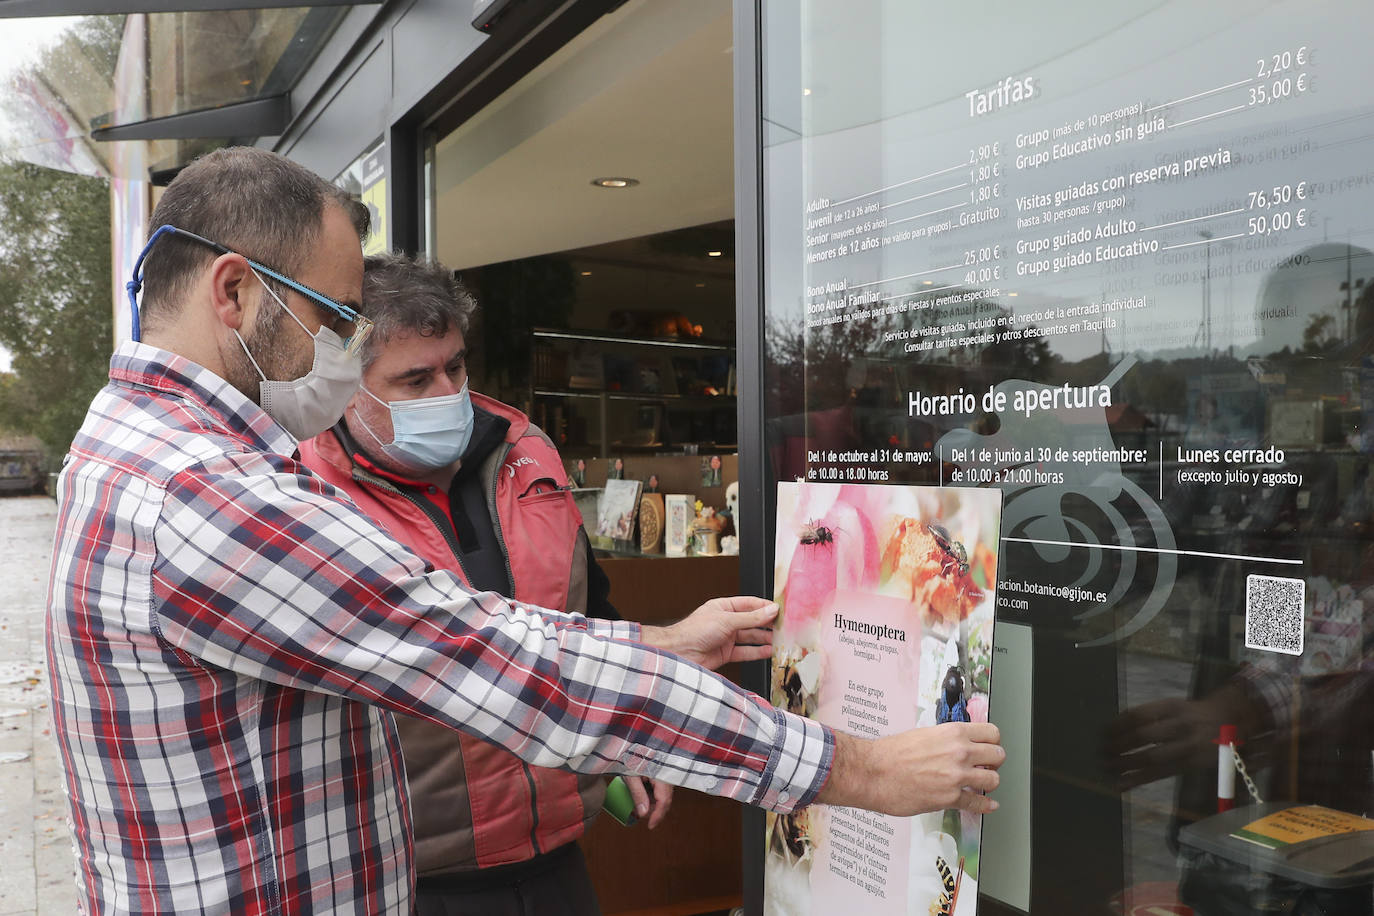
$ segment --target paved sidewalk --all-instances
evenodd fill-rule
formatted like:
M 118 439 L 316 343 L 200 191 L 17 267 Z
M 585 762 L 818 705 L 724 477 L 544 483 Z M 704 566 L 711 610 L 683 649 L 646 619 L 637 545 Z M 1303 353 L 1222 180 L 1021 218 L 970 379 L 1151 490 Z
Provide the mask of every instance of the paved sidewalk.
M 76 912 L 76 894 L 73 880 L 74 860 L 51 725 L 43 641 L 45 597 L 56 511 L 52 498 L 37 496 L 0 498 L 0 916 L 15 914 L 71 914 Z

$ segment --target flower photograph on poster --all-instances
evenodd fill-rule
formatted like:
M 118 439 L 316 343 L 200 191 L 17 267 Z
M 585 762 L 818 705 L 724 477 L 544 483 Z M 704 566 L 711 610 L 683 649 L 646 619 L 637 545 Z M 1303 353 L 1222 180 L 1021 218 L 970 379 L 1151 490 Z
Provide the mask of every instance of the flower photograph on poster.
M 774 578 L 781 615 L 775 638 L 770 698 L 775 705 L 854 735 L 873 738 L 947 722 L 986 722 L 990 689 L 1001 492 L 990 489 L 807 483 L 779 483 Z M 815 806 L 789 815 L 769 814 L 766 821 L 765 912 L 773 916 L 831 913 L 846 907 L 871 914 L 975 914 L 982 819 L 952 810 L 901 819 L 847 808 Z

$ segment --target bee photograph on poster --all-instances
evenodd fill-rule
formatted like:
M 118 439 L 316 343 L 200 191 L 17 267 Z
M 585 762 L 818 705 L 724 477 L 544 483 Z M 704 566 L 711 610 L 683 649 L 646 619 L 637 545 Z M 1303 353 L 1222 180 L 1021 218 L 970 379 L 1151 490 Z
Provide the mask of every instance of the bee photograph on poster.
M 993 627 L 1002 493 L 995 489 L 808 483 L 779 483 L 773 596 L 782 609 L 774 640 L 771 698 L 773 704 L 856 736 L 875 738 L 945 722 L 986 722 L 992 677 Z M 974 916 L 980 864 L 981 818 L 952 810 L 901 819 L 848 808 L 814 806 L 786 815 L 768 814 L 765 832 L 765 912 L 773 916 L 801 916 L 845 911 L 906 916 L 910 913 Z

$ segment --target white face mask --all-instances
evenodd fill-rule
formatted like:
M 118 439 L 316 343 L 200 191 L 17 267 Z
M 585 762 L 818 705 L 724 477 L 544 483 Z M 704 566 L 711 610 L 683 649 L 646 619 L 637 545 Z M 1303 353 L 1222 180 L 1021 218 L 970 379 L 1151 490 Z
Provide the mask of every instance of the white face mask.
M 342 416 L 346 406 L 361 385 L 362 370 L 360 356 L 346 354 L 341 338 L 332 330 L 323 326 L 313 335 L 314 359 L 310 371 L 301 378 L 286 381 L 268 380 L 236 329 L 235 334 L 253 366 L 260 376 L 260 405 L 265 412 L 297 440 L 310 439 L 334 425 Z M 308 334 L 308 330 L 258 274 L 253 271 L 273 300 Z
M 409 473 L 424 473 L 451 465 L 461 457 L 471 438 L 474 415 L 466 382 L 457 394 L 391 402 L 385 402 L 363 386 L 362 391 L 389 410 L 393 429 L 393 441 L 385 444 L 368 425 L 356 407 L 354 413 L 362 427 L 392 462 Z

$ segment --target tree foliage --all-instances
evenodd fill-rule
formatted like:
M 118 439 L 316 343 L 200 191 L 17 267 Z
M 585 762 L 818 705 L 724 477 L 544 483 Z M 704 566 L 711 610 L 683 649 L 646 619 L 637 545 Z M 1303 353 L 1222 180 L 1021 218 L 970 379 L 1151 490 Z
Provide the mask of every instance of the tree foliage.
M 973 303 L 963 315 L 920 304 L 929 297 L 917 289 L 908 294 L 912 310 L 898 315 L 887 314 L 807 328 L 804 317 L 776 319 L 766 329 L 768 352 L 765 383 L 770 402 L 780 416 L 839 407 L 863 398 L 863 387 L 883 384 L 885 366 L 901 384 L 892 403 L 905 410 L 907 391 L 902 387 L 916 380 L 941 376 L 950 384 L 975 389 L 1005 377 L 1039 381 L 1052 375 L 1059 362 L 1044 337 L 1001 338 L 991 343 L 954 345 L 915 353 L 904 353 L 902 339 L 889 339 L 889 332 L 908 331 L 913 342 L 927 338 L 919 332 L 972 316 L 1009 322 L 1011 309 L 983 299 Z M 945 339 L 954 335 L 933 334 L 929 339 Z
M 113 334 L 109 189 L 106 181 L 18 162 L 0 164 L 0 223 L 7 230 L 0 238 L 0 344 L 12 354 L 12 373 L 0 379 L 0 427 L 39 437 L 54 458 L 66 451 L 95 393 L 105 384 Z

